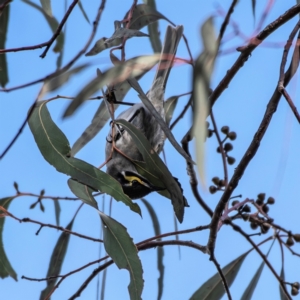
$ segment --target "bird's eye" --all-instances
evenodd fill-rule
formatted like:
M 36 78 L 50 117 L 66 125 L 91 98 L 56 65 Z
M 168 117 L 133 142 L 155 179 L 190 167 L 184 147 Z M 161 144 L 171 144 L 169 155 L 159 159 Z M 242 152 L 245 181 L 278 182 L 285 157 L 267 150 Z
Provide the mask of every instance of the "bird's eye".
M 136 180 L 132 180 L 132 184 L 135 185 L 139 184 L 138 183 L 138 181 Z

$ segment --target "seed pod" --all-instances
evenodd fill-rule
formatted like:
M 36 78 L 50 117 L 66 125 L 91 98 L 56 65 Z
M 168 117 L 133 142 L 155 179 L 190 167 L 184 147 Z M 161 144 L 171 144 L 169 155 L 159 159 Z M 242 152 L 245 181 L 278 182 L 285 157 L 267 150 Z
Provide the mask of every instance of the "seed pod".
M 293 236 L 289 236 L 286 242 L 287 246 L 289 246 L 290 247 L 294 245 L 294 241 L 292 237 Z
M 227 134 L 229 135 L 227 135 L 230 140 L 235 140 L 237 136 L 236 132 L 232 132 L 234 131 L 231 132 Z
M 228 156 L 227 159 L 227 161 L 229 165 L 233 165 L 235 162 L 235 158 L 233 157 Z
M 275 199 L 273 197 L 269 197 L 267 200 L 267 203 L 271 205 L 275 203 Z
M 227 134 L 228 134 L 229 131 L 229 127 L 227 126 L 222 126 L 221 131 L 222 133 Z
M 212 182 L 216 185 L 219 185 L 219 181 L 220 181 L 219 177 L 216 176 L 212 178 Z
M 217 189 L 215 186 L 210 186 L 209 189 L 210 193 L 212 194 L 216 193 Z
M 232 150 L 233 148 L 232 144 L 230 143 L 225 143 L 224 148 L 225 151 L 228 152 Z

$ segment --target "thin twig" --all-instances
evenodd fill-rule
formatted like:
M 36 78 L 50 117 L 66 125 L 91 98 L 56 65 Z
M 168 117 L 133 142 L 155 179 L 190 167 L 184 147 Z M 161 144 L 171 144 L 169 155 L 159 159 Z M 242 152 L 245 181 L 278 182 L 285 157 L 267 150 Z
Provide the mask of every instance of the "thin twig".
M 44 58 L 46 55 L 51 46 L 56 39 L 59 35 L 63 27 L 71 13 L 74 8 L 78 2 L 80 0 L 74 0 L 69 7 L 62 20 L 57 28 L 56 32 L 55 32 L 51 38 L 47 43 L 47 45 L 44 51 L 40 56 L 42 58 Z
M 230 223 L 234 230 L 238 232 L 245 237 L 245 238 L 252 246 L 255 250 L 261 257 L 270 270 L 273 274 L 280 284 L 281 287 L 287 298 L 288 299 L 292 300 L 283 282 L 280 277 L 275 270 L 272 265 L 267 258 L 262 252 L 259 248 L 254 242 L 240 227 L 235 224 L 231 222 Z
M 226 293 L 229 300 L 232 300 L 232 297 L 228 286 L 227 281 L 220 266 L 220 265 L 217 261 L 215 257 L 212 260 L 220 276 Z
M 287 11 L 282 15 L 263 29 L 257 36 L 252 38 L 247 45 L 242 47 L 238 48 L 238 51 L 241 51 L 241 54 L 233 65 L 226 73 L 226 74 L 212 93 L 209 98 L 209 101 L 212 107 L 216 101 L 221 95 L 223 92 L 229 85 L 231 81 L 234 77 L 251 55 L 251 54 L 261 42 L 265 39 L 272 33 L 292 18 L 296 16 L 300 11 L 300 4 L 294 6 Z
M 255 155 L 266 132 L 274 114 L 277 108 L 281 95 L 276 86 L 276 88 L 268 104 L 264 115 L 256 133 L 248 148 L 237 167 L 236 166 L 235 172 L 231 179 L 222 196 L 215 209 L 213 217 L 212 217 L 210 234 L 208 242 L 208 247 L 210 254 L 213 258 L 218 227 L 218 224 L 223 211 L 225 209 L 226 205 L 230 198 L 233 191 L 234 191 L 243 175 L 243 174 L 247 167 L 250 162 Z M 288 84 L 293 74 L 292 71 L 292 61 L 290 66 L 285 75 L 284 82 L 284 87 Z M 300 36 L 298 36 L 298 41 L 300 38 Z M 300 4 L 298 7 L 300 10 Z M 296 47 L 300 47 L 297 44 Z
M 214 116 L 212 108 L 210 114 L 210 115 L 212 122 L 213 127 L 215 135 L 216 135 L 217 141 L 219 145 L 219 147 L 221 154 L 223 164 L 224 176 L 225 187 L 227 186 L 228 182 L 228 171 L 226 159 L 226 154 L 224 149 L 223 144 L 220 137 L 216 122 Z
M 218 43 L 219 47 L 223 37 L 226 29 L 229 23 L 230 19 L 231 16 L 234 11 L 234 9 L 236 5 L 238 2 L 238 0 L 233 0 L 229 9 L 221 26 L 218 38 Z
M 87 50 L 91 43 L 96 33 L 99 21 L 101 16 L 104 9 L 105 4 L 106 0 L 102 0 L 100 6 L 98 10 L 97 15 L 93 24 L 93 28 L 90 36 L 86 44 L 75 56 L 72 60 L 61 69 L 54 72 L 40 79 L 21 85 L 8 89 L 0 89 L 0 92 L 8 92 L 26 87 L 33 85 L 37 83 L 45 81 L 58 76 L 62 74 L 70 68 Z M 33 111 L 38 98 L 37 96 L 37 98 L 32 105 L 25 119 L 20 128 L 9 144 L 5 149 L 0 156 L 0 160 L 5 156 L 9 149 L 10 149 L 22 132 L 31 115 Z

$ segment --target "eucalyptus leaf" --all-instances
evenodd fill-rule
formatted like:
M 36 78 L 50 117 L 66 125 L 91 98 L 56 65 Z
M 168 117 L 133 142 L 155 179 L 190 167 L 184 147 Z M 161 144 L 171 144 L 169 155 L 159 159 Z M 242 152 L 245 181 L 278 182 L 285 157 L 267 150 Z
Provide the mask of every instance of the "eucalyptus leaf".
M 130 21 L 130 25 L 129 28 L 138 30 L 144 27 L 145 26 L 155 22 L 160 19 L 164 19 L 172 24 L 174 24 L 172 22 L 163 15 L 157 11 L 152 7 L 145 4 L 137 4 L 132 13 L 132 17 Z M 124 19 L 128 19 L 129 12 L 127 12 L 124 18 Z
M 210 278 L 191 296 L 190 300 L 194 300 L 215 299 L 221 299 L 225 292 L 222 280 L 218 272 Z M 228 287 L 230 287 L 238 273 L 243 262 L 246 257 L 250 251 L 246 252 L 225 266 L 222 270 L 227 282 Z
M 85 203 L 97 209 L 98 209 L 98 205 L 96 200 L 95 199 L 92 194 L 92 193 L 96 191 L 92 189 L 86 185 L 82 184 L 79 182 L 70 178 L 69 180 L 68 178 L 68 183 L 69 187 L 73 193 Z
M 157 247 L 157 268 L 159 273 L 158 284 L 158 294 L 156 299 L 158 299 L 158 300 L 162 298 L 164 284 L 164 280 L 165 268 L 163 262 L 164 252 L 164 248 L 162 247 Z M 157 215 L 155 211 L 151 205 L 146 199 L 141 200 L 147 209 L 151 218 L 154 230 L 155 236 L 157 236 L 161 234 L 160 224 Z M 155 239 L 158 241 L 162 240 L 159 238 L 160 239 Z
M 281 285 L 279 284 L 280 300 L 288 300 L 287 296 L 285 294 L 282 289 Z M 282 266 L 280 274 L 280 278 L 284 281 L 285 281 L 285 278 L 284 265 L 282 261 Z
M 120 45 L 122 42 L 122 38 L 117 39 L 113 39 L 111 42 L 107 42 L 107 38 L 105 37 L 102 38 L 98 40 L 97 41 L 90 51 L 85 54 L 85 56 L 93 56 L 109 48 Z
M 179 96 L 172 96 L 166 100 L 164 104 L 165 116 L 165 121 L 168 126 L 170 125 L 170 122 L 173 116 L 173 114 L 177 104 Z
M 175 138 L 173 134 L 163 119 L 157 111 L 151 102 L 141 88 L 139 84 L 135 79 L 136 78 L 131 78 L 127 80 L 133 88 L 139 93 L 139 97 L 142 101 L 145 106 L 154 117 L 159 124 L 172 145 L 178 152 L 180 154 L 187 160 L 192 163 L 194 162 L 191 159 L 178 143 Z
M 132 239 L 129 235 L 126 228 L 121 224 L 115 220 L 110 217 L 99 211 L 100 216 L 102 221 L 104 225 L 103 231 L 104 237 L 103 236 L 105 250 L 113 260 L 119 269 L 127 269 L 130 275 L 130 283 L 128 287 L 129 292 L 131 300 L 137 300 L 141 299 L 141 295 L 143 290 L 144 283 L 143 276 L 143 272 L 142 265 L 137 253 L 137 249 Z
M 9 18 L 10 10 L 10 5 L 7 5 L 2 12 L 2 15 L 0 11 L 0 49 L 5 49 L 6 38 L 7 34 Z M 8 75 L 8 71 L 6 57 L 6 53 L 2 53 L 0 56 L 0 84 L 3 88 L 7 84 L 9 80 Z
M 48 16 L 52 17 L 53 15 L 52 16 L 51 0 L 40 0 L 40 2 L 44 11 Z
M 204 144 L 207 130 L 205 122 L 209 111 L 208 99 L 209 95 L 210 81 L 214 66 L 214 63 L 217 55 L 218 47 L 217 39 L 214 30 L 212 16 L 201 27 L 202 38 L 204 49 L 196 61 L 193 73 L 193 88 L 194 110 L 193 134 L 196 139 L 196 157 L 199 176 L 204 184 Z
M 11 265 L 5 252 L 3 242 L 3 230 L 6 217 L 2 216 L 0 219 L 0 270 L 0 278 L 4 279 L 5 278 L 9 276 L 13 278 L 15 281 L 19 281 L 17 279 L 17 275 L 15 271 Z M 8 198 L 4 198 L 0 199 L 0 206 L 1 206 L 7 210 L 11 202 L 14 198 L 15 197 L 6 197 Z M 0 214 L 3 214 L 3 210 L 2 212 L 0 208 Z
M 90 21 L 85 11 L 81 2 L 82 1 L 78 1 L 78 6 L 87 22 L 90 24 Z
M 59 226 L 60 226 L 60 218 L 61 208 L 59 202 L 59 200 L 54 198 L 53 200 L 55 211 L 55 215 L 56 225 Z
M 105 85 L 114 85 L 122 82 L 127 79 L 136 77 L 142 74 L 146 71 L 150 69 L 158 62 L 160 57 L 159 53 L 154 55 L 146 56 L 140 56 L 129 60 L 125 62 L 115 66 L 104 72 L 102 78 L 100 79 L 97 77 L 84 86 L 75 98 L 68 107 L 65 112 L 63 117 L 71 116 L 79 106 L 87 99 L 92 95 L 99 90 Z
M 45 92 L 55 91 L 69 81 L 70 78 L 74 75 L 81 72 L 82 71 L 87 67 L 90 65 L 88 64 L 83 64 L 68 71 L 56 77 L 45 82 L 46 85 Z
M 262 272 L 265 265 L 265 262 L 264 259 L 255 273 L 253 277 L 249 283 L 241 298 L 241 300 L 251 300 L 256 287 L 259 280 Z M 266 255 L 267 258 L 274 244 L 275 239 L 274 239 L 267 254 Z
M 22 0 L 22 1 L 38 10 L 38 11 L 42 13 L 49 25 L 53 33 L 55 33 L 59 25 L 58 21 L 52 16 L 52 17 L 47 14 L 42 7 L 41 7 L 34 3 L 29 0 Z M 62 31 L 57 38 L 55 47 L 54 47 L 53 51 L 56 52 L 61 52 L 63 48 L 64 42 L 64 35 Z
M 56 244 L 52 253 L 46 277 L 55 276 L 59 275 L 64 261 L 68 246 L 70 238 L 70 234 L 66 232 L 62 232 Z M 56 283 L 57 279 L 58 278 L 54 278 L 52 279 L 48 279 L 46 288 L 42 291 L 40 296 L 40 300 L 44 300 L 47 296 L 53 289 Z M 71 231 L 74 221 L 75 215 L 71 221 L 67 226 L 66 229 Z
M 150 41 L 154 52 L 161 52 L 162 46 L 160 38 L 160 34 L 158 20 L 157 21 L 152 23 L 148 25 L 148 32 L 150 36 Z M 156 5 L 155 0 L 144 0 L 143 2 L 149 7 L 156 11 Z
M 47 102 L 39 102 L 34 109 L 28 121 L 29 125 L 39 149 L 46 160 L 60 172 L 68 175 L 82 183 L 95 189 L 108 194 L 115 198 L 117 201 L 121 201 L 125 204 L 130 207 L 131 210 L 140 214 L 140 209 L 138 205 L 131 200 L 128 196 L 124 194 L 121 186 L 118 181 L 117 181 L 106 173 L 83 161 L 70 156 L 70 148 L 69 143 L 66 137 L 63 133 L 52 120 L 46 105 Z
M 149 35 L 142 32 L 138 30 L 125 28 L 118 28 L 111 37 L 107 39 L 107 40 L 103 43 L 108 44 L 117 39 L 117 40 L 121 39 L 123 41 L 124 38 L 129 39 L 133 37 L 148 37 Z

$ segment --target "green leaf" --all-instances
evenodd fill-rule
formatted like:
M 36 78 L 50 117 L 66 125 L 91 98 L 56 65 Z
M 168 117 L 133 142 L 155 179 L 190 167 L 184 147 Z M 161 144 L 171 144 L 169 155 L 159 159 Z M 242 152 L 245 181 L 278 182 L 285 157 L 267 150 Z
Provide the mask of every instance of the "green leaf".
M 4 9 L 0 15 L 0 49 L 5 49 L 6 37 L 8 28 L 10 5 L 7 5 Z M 7 84 L 9 80 L 8 75 L 7 63 L 6 58 L 6 54 L 4 53 L 0 55 L 0 84 L 3 88 Z
M 282 289 L 281 285 L 279 284 L 280 299 L 283 300 L 288 300 L 287 296 L 285 294 Z M 284 281 L 285 281 L 285 275 L 284 268 L 284 264 L 282 264 L 282 266 L 280 274 L 280 278 Z
M 56 224 L 58 226 L 60 226 L 60 218 L 61 208 L 59 202 L 59 200 L 54 198 L 53 201 L 55 210 L 55 214 Z
M 217 39 L 214 30 L 212 16 L 203 25 L 201 28 L 202 38 L 204 49 L 196 61 L 193 76 L 193 88 L 194 110 L 194 120 L 193 133 L 196 139 L 196 159 L 200 178 L 204 183 L 204 144 L 207 130 L 205 122 L 210 108 L 208 102 L 211 75 L 212 75 L 215 60 L 217 55 L 218 47 Z
M 52 13 L 51 2 L 50 0 L 40 0 L 42 7 L 44 11 L 49 17 L 53 17 Z
M 78 1 L 78 5 L 84 17 L 89 24 L 90 24 L 90 21 L 85 11 L 81 2 L 82 1 Z
M 22 0 L 22 1 L 38 10 L 38 11 L 42 13 L 49 25 L 53 33 L 55 33 L 59 25 L 58 21 L 53 17 L 50 17 L 41 7 L 34 3 L 29 0 Z M 54 52 L 61 52 L 63 48 L 64 42 L 64 35 L 62 31 L 57 38 L 55 47 L 53 49 Z
M 49 264 L 48 271 L 46 277 L 55 276 L 59 275 L 64 261 L 68 246 L 70 238 L 70 234 L 66 233 L 67 232 L 62 232 L 53 250 Z M 57 279 L 56 277 L 55 279 L 51 279 L 47 280 L 47 286 L 41 293 L 40 300 L 44 300 L 47 296 L 53 289 L 56 283 Z M 71 231 L 72 229 L 73 224 L 76 214 L 71 221 L 66 228 L 66 229 Z
M 218 272 L 209 279 L 192 295 L 190 299 L 193 300 L 217 299 L 221 299 L 225 292 L 221 278 Z M 250 251 L 246 252 L 225 266 L 222 270 L 227 282 L 229 288 L 230 287 L 238 273 L 241 266 L 244 260 Z
M 256 4 L 256 0 L 251 0 L 252 8 L 252 13 L 255 20 L 255 16 Z
M 170 194 L 173 207 L 176 215 L 181 224 L 183 220 L 185 201 L 182 192 L 179 185 L 173 177 L 168 169 L 160 158 L 158 154 L 152 149 L 150 144 L 146 137 L 132 124 L 122 119 L 114 121 L 121 125 L 130 135 L 138 149 L 142 155 L 145 163 L 145 167 L 143 162 L 133 161 L 134 164 L 140 166 L 138 167 L 144 166 L 147 171 L 160 180 L 160 184 L 158 185 L 166 188 Z M 154 184 L 149 177 L 145 175 L 145 176 L 150 182 Z
M 253 277 L 249 284 L 248 285 L 241 298 L 241 300 L 251 300 L 255 289 L 260 278 L 262 272 L 265 265 L 265 261 L 263 261 L 260 265 Z M 274 239 L 266 256 L 267 258 L 269 254 L 275 241 L 275 239 Z
M 95 191 L 89 187 L 78 182 L 70 178 L 69 180 L 68 178 L 68 183 L 69 187 L 73 193 L 85 203 L 97 209 L 98 209 L 98 205 L 96 200 L 95 199 L 92 194 Z
M 63 117 L 69 116 L 73 114 L 78 107 L 87 99 L 92 95 L 99 90 L 105 85 L 114 85 L 122 82 L 127 79 L 136 77 L 142 74 L 147 70 L 151 69 L 160 59 L 160 54 L 145 56 L 141 56 L 128 60 L 113 67 L 103 73 L 101 79 L 98 76 L 82 88 L 82 89 L 68 107 L 65 112 Z
M 99 39 L 92 48 L 92 49 L 85 54 L 85 56 L 93 56 L 109 48 L 120 45 L 122 43 L 122 39 L 121 38 L 117 39 L 113 39 L 112 41 L 108 42 L 105 41 L 109 38 L 104 37 L 100 39 Z
M 158 279 L 158 294 L 157 299 L 161 299 L 163 293 L 165 268 L 163 263 L 164 251 L 163 247 L 157 247 L 157 268 L 160 275 Z M 161 235 L 161 231 L 159 221 L 155 212 L 153 208 L 149 202 L 145 199 L 141 200 L 146 207 L 148 211 L 151 218 L 154 230 L 155 236 Z M 158 241 L 162 239 L 156 239 Z
M 131 78 L 127 80 L 133 88 L 139 93 L 139 97 L 142 101 L 145 106 L 155 118 L 156 120 L 159 124 L 161 128 L 164 132 L 166 136 L 169 140 L 172 145 L 177 151 L 180 154 L 187 160 L 191 162 L 191 163 L 195 163 L 192 160 L 177 142 L 173 134 L 163 119 L 155 108 L 154 106 L 143 91 L 138 83 L 134 78 Z
M 5 278 L 9 276 L 13 278 L 16 281 L 18 281 L 16 272 L 15 272 L 10 263 L 5 252 L 3 242 L 3 235 L 2 237 L 5 219 L 7 217 L 2 216 L 0 219 L 0 278 Z M 8 198 L 4 198 L 0 199 L 0 206 L 1 206 L 7 210 L 11 202 L 14 198 L 15 197 L 6 197 Z M 4 212 L 0 210 L 0 215 Z
M 102 171 L 83 161 L 70 156 L 70 148 L 69 143 L 66 137 L 63 133 L 52 120 L 48 110 L 46 106 L 46 102 L 38 102 L 29 120 L 29 126 L 34 136 L 36 142 L 44 158 L 60 172 L 68 175 L 82 183 L 92 187 L 96 190 L 99 190 L 108 194 L 115 198 L 117 201 L 121 201 L 125 204 L 130 207 L 131 210 L 140 214 L 140 209 L 138 205 L 131 200 L 128 196 L 124 194 L 121 186 L 118 181 Z
M 164 104 L 165 116 L 165 121 L 168 126 L 170 125 L 170 122 L 173 116 L 173 114 L 177 104 L 179 96 L 172 96 L 166 100 Z
M 103 234 L 104 232 L 104 246 L 106 251 L 120 269 L 128 269 L 130 276 L 130 283 L 128 287 L 129 292 L 131 300 L 136 300 L 141 299 L 142 290 L 144 285 L 142 265 L 137 253 L 137 249 L 132 239 L 129 235 L 126 228 L 121 224 L 103 213 L 99 211 L 100 216 L 102 221 L 104 225 Z
M 157 11 L 152 7 L 145 4 L 138 4 L 140 5 L 136 5 L 135 9 L 133 10 L 129 28 L 138 30 L 144 27 L 145 26 L 150 24 L 160 19 L 164 19 L 172 24 L 173 23 L 169 20 L 163 15 Z M 128 16 L 128 12 L 127 12 L 124 18 L 125 20 Z
M 162 48 L 162 46 L 160 38 L 159 24 L 158 21 L 157 21 L 148 25 L 148 32 L 150 36 L 150 41 L 154 52 L 159 53 L 161 52 Z M 156 5 L 155 0 L 144 0 L 144 3 L 149 7 L 156 11 Z
M 131 39 L 129 38 L 136 37 L 143 37 L 147 36 L 148 37 L 149 35 L 142 32 L 138 30 L 125 28 L 117 28 L 111 37 L 106 40 L 105 43 L 109 43 L 116 39 L 119 40 L 123 41 L 124 38 Z
M 57 90 L 59 88 L 69 81 L 70 78 L 74 75 L 81 72 L 82 71 L 87 67 L 90 65 L 88 64 L 83 64 L 70 70 L 52 79 L 48 80 L 45 81 L 45 88 L 44 93 L 49 92 Z

